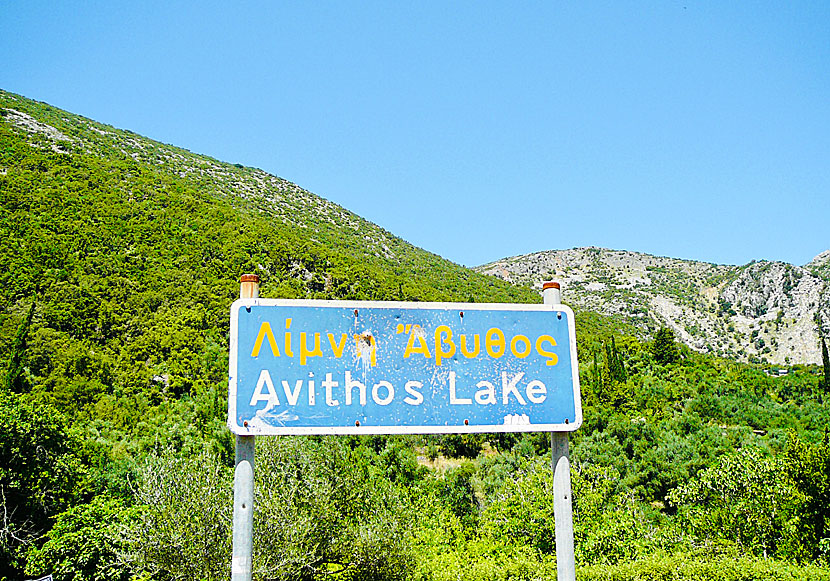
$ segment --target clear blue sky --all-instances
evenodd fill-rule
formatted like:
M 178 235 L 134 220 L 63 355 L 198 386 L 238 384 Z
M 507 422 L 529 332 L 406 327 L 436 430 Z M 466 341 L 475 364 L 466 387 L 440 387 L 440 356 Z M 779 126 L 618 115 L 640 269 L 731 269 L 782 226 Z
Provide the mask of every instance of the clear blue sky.
M 565 1 L 531 2 L 177 2 L 55 2 L 7 0 L 0 3 L 0 87 L 88 117 L 230 162 L 262 168 L 340 204 L 413 243 L 461 264 L 471 265 L 538 250 L 593 245 L 730 264 L 765 258 L 803 264 L 830 246 L 830 2 Z

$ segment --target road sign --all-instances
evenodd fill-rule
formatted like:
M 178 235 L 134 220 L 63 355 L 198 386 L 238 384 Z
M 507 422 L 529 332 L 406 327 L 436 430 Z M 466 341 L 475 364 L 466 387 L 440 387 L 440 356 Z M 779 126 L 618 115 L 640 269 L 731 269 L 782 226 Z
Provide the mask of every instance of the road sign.
M 564 305 L 543 305 L 287 300 L 239 299 L 232 305 L 229 374 L 229 428 L 238 435 L 428 433 L 574 431 L 582 422 L 573 312 Z

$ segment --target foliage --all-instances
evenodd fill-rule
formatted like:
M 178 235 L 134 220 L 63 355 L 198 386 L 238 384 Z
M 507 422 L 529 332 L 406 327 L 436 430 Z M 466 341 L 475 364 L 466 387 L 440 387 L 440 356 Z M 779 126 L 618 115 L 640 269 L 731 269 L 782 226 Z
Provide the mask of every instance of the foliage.
M 31 577 L 38 577 L 51 573 L 56 581 L 127 581 L 129 577 L 118 556 L 125 550 L 122 530 L 132 514 L 119 499 L 96 497 L 89 503 L 77 505 L 58 515 L 42 547 L 31 546 L 26 565 L 26 574 Z
M 481 451 L 484 439 L 481 435 L 475 434 L 447 434 L 439 439 L 439 450 L 446 456 L 452 458 L 476 458 Z
M 821 444 L 809 445 L 796 438 L 791 438 L 786 451 L 786 460 L 794 487 L 804 499 L 794 517 L 796 527 L 798 531 L 801 551 L 797 556 L 806 559 L 820 558 L 826 562 L 830 562 L 830 443 L 826 426 L 825 435 Z
M 49 529 L 51 518 L 66 509 L 75 498 L 84 475 L 84 468 L 76 439 L 69 431 L 61 415 L 49 407 L 32 405 L 13 394 L 0 392 L 0 500 L 3 519 L 0 530 L 0 570 L 15 571 L 23 569 L 25 548 L 34 542 Z
M 10 392 L 18 392 L 23 391 L 24 385 L 24 366 L 23 366 L 28 335 L 35 309 L 35 304 L 33 301 L 25 319 L 21 324 L 15 337 L 14 343 L 11 350 L 11 356 L 6 373 L 5 382 L 5 389 Z
M 150 455 L 140 468 L 136 493 L 137 515 L 125 533 L 124 559 L 136 574 L 149 573 L 154 579 L 173 580 L 196 579 L 210 581 L 226 578 L 231 547 L 232 499 L 232 477 L 229 470 L 220 463 L 217 457 L 205 452 L 184 459 L 168 453 Z
M 459 521 L 462 527 L 469 528 L 474 528 L 478 520 L 480 506 L 473 483 L 475 468 L 471 462 L 465 462 L 458 467 L 447 471 L 439 478 L 433 479 L 433 494 L 438 498 L 445 508 L 451 512 Z
M 789 521 L 799 505 L 799 500 L 794 488 L 788 480 L 783 459 L 764 457 L 756 449 L 747 447 L 735 454 L 721 457 L 716 465 L 703 470 L 691 481 L 675 489 L 669 496 L 670 501 L 680 506 L 696 536 L 703 541 L 710 542 L 723 538 L 733 540 L 750 551 L 765 558 L 777 552 L 780 545 L 786 545 L 788 536 L 796 534 Z
M 671 329 L 667 327 L 661 327 L 655 334 L 652 346 L 652 354 L 656 363 L 664 365 L 674 363 L 679 359 L 679 353 L 675 342 L 674 335 Z
M 255 504 L 255 568 L 263 578 L 311 580 L 333 575 L 341 579 L 407 579 L 413 564 L 408 534 L 411 516 L 399 492 L 370 461 L 371 455 L 365 447 L 350 448 L 338 438 L 282 438 L 260 440 L 257 452 L 257 494 Z
M 573 497 L 574 529 L 577 561 L 585 563 L 616 563 L 671 546 L 673 541 L 657 530 L 655 520 L 636 498 L 619 487 L 619 475 L 613 469 L 576 465 L 571 469 Z M 555 555 L 555 536 L 553 506 L 553 474 L 548 460 L 537 458 L 526 463 L 515 480 L 507 481 L 501 489 L 492 496 L 482 516 L 482 534 L 494 539 L 509 539 L 518 544 L 532 547 L 541 554 Z
M 610 339 L 590 343 L 589 352 L 591 365 L 583 374 L 585 378 L 583 390 L 583 394 L 587 402 L 613 406 L 618 409 L 628 406 L 628 392 L 624 384 L 627 378 L 627 373 L 622 353 L 617 349 L 615 336 L 612 335 Z M 632 347 L 629 341 L 627 346 Z
M 584 566 L 577 571 L 578 578 L 587 581 L 777 581 L 783 580 L 798 581 L 802 580 L 819 581 L 830 581 L 830 569 L 813 566 L 798 566 L 779 561 L 754 559 L 746 556 L 730 554 L 701 555 L 692 552 L 670 555 L 659 553 L 640 560 L 623 563 L 614 566 L 600 565 Z

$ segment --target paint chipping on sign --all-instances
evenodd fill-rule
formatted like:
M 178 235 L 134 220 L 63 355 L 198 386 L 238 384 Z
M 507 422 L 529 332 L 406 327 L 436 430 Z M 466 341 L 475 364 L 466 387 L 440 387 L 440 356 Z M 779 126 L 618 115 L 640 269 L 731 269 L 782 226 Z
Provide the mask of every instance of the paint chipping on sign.
M 565 306 L 422 303 L 387 303 L 252 299 L 242 299 L 232 306 L 229 387 L 229 427 L 237 434 L 414 433 L 555 430 L 573 431 L 582 421 L 572 312 Z

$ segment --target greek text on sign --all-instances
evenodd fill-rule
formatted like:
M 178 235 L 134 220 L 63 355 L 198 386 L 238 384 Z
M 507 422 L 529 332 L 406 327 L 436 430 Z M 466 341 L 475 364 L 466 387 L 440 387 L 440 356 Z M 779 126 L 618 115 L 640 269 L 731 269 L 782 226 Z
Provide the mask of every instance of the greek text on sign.
M 582 423 L 573 312 L 564 305 L 538 305 L 239 299 L 232 305 L 229 389 L 229 428 L 239 435 L 575 431 Z

